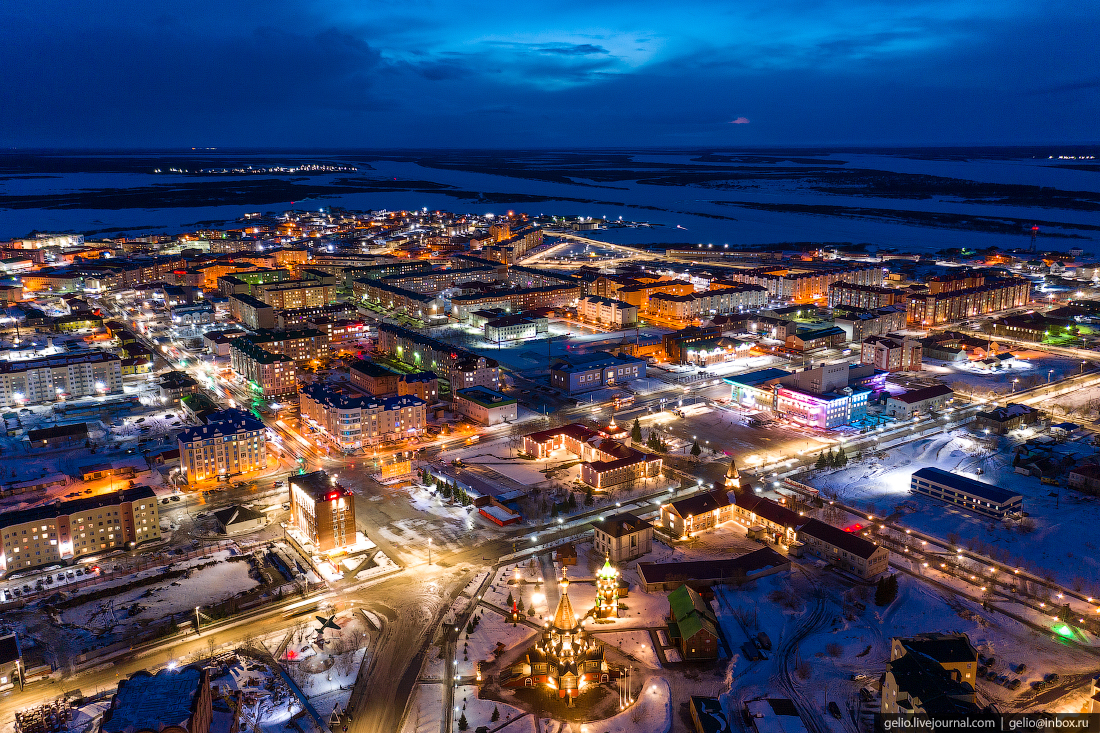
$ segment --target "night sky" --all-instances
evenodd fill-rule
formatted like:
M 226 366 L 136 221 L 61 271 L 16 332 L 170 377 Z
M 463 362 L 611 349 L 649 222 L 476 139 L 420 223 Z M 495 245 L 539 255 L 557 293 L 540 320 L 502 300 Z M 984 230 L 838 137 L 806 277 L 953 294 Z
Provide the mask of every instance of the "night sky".
M 194 0 L 108 0 L 102 3 L 46 0 L 6 0 L 0 6 L 0 145 L 7 147 L 307 146 L 312 147 L 517 147 L 852 144 L 885 145 L 957 145 L 1095 142 L 1100 139 L 1100 3 L 1035 0 L 684 0 L 655 3 L 596 0 L 437 2 L 430 0 Z

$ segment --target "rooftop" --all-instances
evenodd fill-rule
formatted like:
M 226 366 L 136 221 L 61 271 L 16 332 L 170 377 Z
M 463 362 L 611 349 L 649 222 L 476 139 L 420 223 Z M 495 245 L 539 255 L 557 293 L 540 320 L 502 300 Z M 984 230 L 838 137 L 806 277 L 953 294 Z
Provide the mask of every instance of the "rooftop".
M 649 522 L 641 519 L 630 513 L 623 512 L 592 523 L 594 527 L 610 536 L 618 538 L 643 530 L 652 526 Z
M 661 583 L 679 581 L 710 581 L 733 580 L 747 577 L 766 569 L 790 565 L 790 560 L 767 546 L 746 554 L 735 558 L 681 562 L 662 563 L 638 562 L 638 570 L 647 583 Z
M 997 505 L 1002 505 L 1016 499 L 1023 499 L 1020 494 L 963 476 L 932 467 L 926 467 L 914 472 L 913 477 L 935 482 L 966 493 Z
M 467 400 L 487 408 L 500 407 L 505 405 L 516 404 L 517 400 L 497 391 L 481 386 L 476 386 L 456 390 L 455 394 Z
M 183 730 L 191 729 L 189 723 L 200 687 L 205 682 L 203 672 L 195 665 L 176 670 L 164 669 L 153 675 L 146 672 L 137 672 L 129 678 L 119 682 L 117 691 L 108 710 L 104 715 L 100 728 L 103 733 L 135 733 L 139 731 L 159 731 L 169 727 L 178 727 Z

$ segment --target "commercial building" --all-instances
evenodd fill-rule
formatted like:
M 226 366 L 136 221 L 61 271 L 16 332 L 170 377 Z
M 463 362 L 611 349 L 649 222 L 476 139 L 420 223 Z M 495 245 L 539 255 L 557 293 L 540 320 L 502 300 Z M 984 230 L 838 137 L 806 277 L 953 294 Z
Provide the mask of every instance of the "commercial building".
M 103 352 L 85 352 L 17 361 L 0 361 L 0 406 L 19 406 L 44 402 L 50 403 L 69 398 L 121 393 L 123 389 L 121 359 L 116 355 Z
M 507 422 L 515 422 L 518 418 L 518 401 L 502 393 L 483 387 L 472 387 L 455 390 L 453 402 L 455 411 L 467 417 L 480 425 L 491 426 Z
M 652 547 L 653 527 L 648 521 L 640 519 L 631 513 L 623 512 L 593 522 L 593 547 L 597 554 L 602 553 L 613 563 L 618 565 L 640 557 L 651 551 Z
M 1022 511 L 1022 495 L 989 484 L 935 468 L 927 467 L 912 473 L 910 492 L 937 499 L 953 506 L 991 517 L 1002 519 L 1009 515 Z
M 1031 282 L 1025 279 L 1012 278 L 992 281 L 980 286 L 934 293 L 930 290 L 910 293 L 907 304 L 907 315 L 908 323 L 926 328 L 951 322 L 967 320 L 992 312 L 1025 306 L 1029 302 Z
M 901 336 L 871 336 L 862 340 L 860 361 L 864 364 L 868 364 L 888 372 L 909 371 L 922 371 L 922 346 L 919 340 Z
M 3 536 L 3 553 L 0 557 L 0 573 L 8 573 L 51 564 L 70 561 L 74 558 L 122 548 L 160 538 L 158 505 L 155 493 L 148 486 L 139 486 L 114 492 L 64 501 L 24 510 L 4 512 L 0 516 L 0 530 Z
M 953 390 L 945 385 L 933 385 L 928 387 L 910 391 L 895 395 L 891 394 L 887 399 L 886 408 L 886 413 L 902 420 L 943 408 L 952 401 L 954 394 Z
M 745 493 L 739 496 L 733 508 L 734 516 L 749 529 L 750 535 L 777 544 L 790 545 L 797 540 L 798 529 L 806 522 L 805 517 L 767 498 Z
M 802 424 L 822 428 L 832 428 L 850 424 L 865 417 L 868 398 L 872 390 L 865 387 L 850 384 L 850 371 L 848 363 L 842 362 L 797 372 L 782 378 L 776 392 L 776 411 Z
M 242 337 L 233 340 L 230 346 L 230 357 L 232 368 L 239 374 L 254 385 L 264 397 L 286 396 L 297 393 L 297 380 L 294 360 L 282 354 L 274 354 Z
M 189 485 L 210 479 L 237 475 L 267 468 L 266 426 L 251 413 L 240 409 L 227 409 L 207 416 L 205 425 L 185 429 L 177 435 L 180 454 L 181 470 Z
M 674 538 L 691 537 L 695 533 L 714 528 L 734 517 L 734 504 L 729 498 L 725 490 L 719 489 L 663 504 L 660 508 L 660 521 L 661 527 L 668 530 Z
M 543 316 L 519 314 L 494 319 L 486 322 L 484 326 L 484 332 L 486 340 L 498 343 L 504 341 L 533 339 L 548 332 L 548 318 Z
M 587 391 L 615 385 L 646 377 L 646 361 L 630 356 L 605 352 L 594 352 L 586 355 L 569 356 L 556 359 L 550 368 L 550 385 L 570 393 Z
M 731 377 L 726 377 L 723 381 L 731 386 L 731 401 L 747 409 L 755 409 L 772 411 L 776 410 L 776 397 L 781 378 L 791 376 L 791 372 L 776 368 L 767 368 L 741 374 Z
M 321 552 L 334 551 L 355 543 L 356 537 L 354 494 L 336 483 L 335 478 L 322 470 L 304 474 L 291 476 L 288 480 L 291 524 L 300 532 Z
M 381 398 L 324 384 L 310 384 L 301 389 L 299 407 L 301 417 L 320 431 L 339 450 L 348 453 L 385 441 L 394 441 L 422 435 L 426 424 L 426 402 L 411 395 Z
M 617 328 L 633 326 L 637 321 L 638 311 L 637 307 L 622 300 L 591 295 L 579 299 L 577 303 L 577 314 L 583 320 Z

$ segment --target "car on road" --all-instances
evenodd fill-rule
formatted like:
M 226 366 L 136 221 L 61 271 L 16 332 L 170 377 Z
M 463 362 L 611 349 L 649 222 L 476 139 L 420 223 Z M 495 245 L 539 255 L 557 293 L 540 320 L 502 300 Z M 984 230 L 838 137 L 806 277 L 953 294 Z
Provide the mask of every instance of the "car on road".
M 841 713 L 839 707 L 835 701 L 830 701 L 827 706 L 829 712 L 835 719 L 840 720 L 841 718 Z

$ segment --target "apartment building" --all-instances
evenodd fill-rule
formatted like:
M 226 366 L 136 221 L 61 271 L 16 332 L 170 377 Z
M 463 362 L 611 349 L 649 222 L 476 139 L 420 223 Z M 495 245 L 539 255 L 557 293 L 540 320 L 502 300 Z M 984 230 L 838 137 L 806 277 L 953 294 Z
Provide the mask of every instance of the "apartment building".
M 1025 279 L 1009 278 L 985 283 L 981 286 L 934 293 L 930 290 L 911 293 L 908 298 L 907 309 L 908 323 L 926 328 L 952 322 L 965 320 L 997 311 L 1024 306 L 1029 302 L 1031 282 Z
M 426 423 L 426 402 L 411 395 L 380 398 L 349 389 L 323 384 L 311 384 L 301 388 L 299 405 L 301 417 L 320 431 L 325 438 L 341 451 L 351 453 L 371 445 L 423 435 Z
M 500 387 L 499 365 L 495 360 L 475 354 L 464 349 L 437 340 L 397 325 L 383 323 L 378 326 L 377 348 L 385 353 L 392 354 L 405 363 L 421 369 L 428 369 L 449 383 L 451 392 L 465 387 L 482 386 L 496 390 Z
M 160 538 L 159 514 L 156 496 L 150 487 L 139 486 L 90 497 L 85 497 L 18 511 L 0 513 L 0 532 L 3 538 L 3 553 L 0 557 L 0 573 L 5 574 L 60 562 L 67 562 L 79 557 L 117 549 L 129 549 L 133 545 Z
M 259 329 L 253 334 L 246 334 L 240 338 L 271 353 L 284 355 L 295 361 L 298 366 L 327 357 L 329 345 L 327 333 L 310 328 L 282 330 Z
M 96 395 L 121 393 L 123 389 L 121 358 L 116 355 L 98 351 L 44 357 L 19 361 L 0 361 L 0 405 L 7 407 L 39 403 L 51 403 L 63 399 Z
M 741 269 L 731 268 L 723 272 L 724 279 L 763 286 L 769 291 L 769 300 L 788 300 L 801 304 L 827 300 L 832 285 L 839 282 L 881 287 L 883 278 L 883 269 L 881 265 L 850 263 L 813 263 L 801 262 L 794 265 L 776 265 Z
M 234 319 L 253 330 L 274 328 L 276 324 L 276 315 L 274 307 L 250 295 L 241 293 L 230 295 L 228 299 L 230 313 Z
M 207 416 L 207 424 L 186 429 L 177 435 L 180 454 L 181 470 L 188 483 L 193 484 L 210 479 L 227 477 L 267 468 L 266 427 L 252 413 L 237 409 L 226 409 Z
M 833 324 L 842 329 L 848 342 L 861 343 L 866 337 L 883 335 L 905 329 L 907 319 L 904 304 L 872 309 L 865 309 L 853 306 L 838 306 L 833 309 Z
M 903 336 L 871 336 L 862 340 L 860 363 L 872 365 L 876 368 L 890 372 L 907 371 L 922 371 L 922 346 L 919 340 Z
M 446 305 L 442 298 L 391 284 L 382 280 L 370 279 L 358 279 L 353 284 L 353 297 L 358 301 L 373 303 L 389 311 L 407 313 L 421 319 L 444 314 Z
M 456 320 L 465 321 L 471 312 L 492 307 L 499 307 L 514 313 L 536 309 L 560 307 L 573 304 L 582 294 L 580 284 L 558 284 L 533 288 L 506 289 L 492 290 L 479 294 L 455 296 L 451 298 L 452 310 L 451 314 Z
M 354 494 L 336 483 L 335 477 L 330 477 L 324 470 L 304 474 L 291 476 L 288 480 L 290 511 L 290 523 L 311 543 L 322 552 L 337 551 L 356 542 Z
M 495 266 L 474 266 L 470 267 L 432 270 L 431 271 L 392 275 L 380 278 L 384 284 L 425 294 L 435 294 L 464 282 L 478 282 L 493 283 L 501 281 Z
M 230 345 L 230 362 L 233 370 L 258 387 L 264 397 L 289 396 L 297 393 L 297 381 L 295 361 L 286 355 L 269 352 L 245 338 L 241 337 L 233 340 Z
M 845 306 L 866 309 L 874 309 L 906 303 L 906 292 L 899 289 L 889 288 L 873 285 L 863 285 L 847 282 L 835 282 L 830 285 L 828 293 L 828 303 L 829 307 Z
M 252 288 L 254 296 L 278 310 L 286 310 L 322 306 L 334 301 L 336 293 L 336 287 L 331 285 L 325 285 L 312 278 L 302 280 L 291 280 L 262 285 Z
M 583 320 L 613 327 L 620 328 L 632 326 L 637 322 L 638 311 L 637 307 L 621 300 L 593 295 L 589 295 L 578 300 L 577 307 L 578 316 Z

